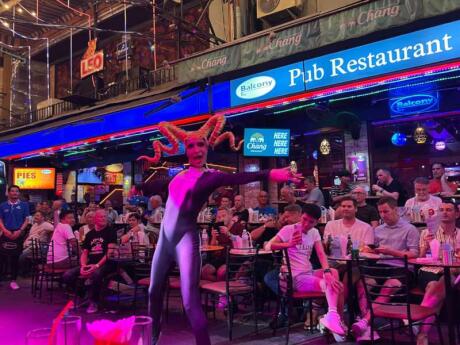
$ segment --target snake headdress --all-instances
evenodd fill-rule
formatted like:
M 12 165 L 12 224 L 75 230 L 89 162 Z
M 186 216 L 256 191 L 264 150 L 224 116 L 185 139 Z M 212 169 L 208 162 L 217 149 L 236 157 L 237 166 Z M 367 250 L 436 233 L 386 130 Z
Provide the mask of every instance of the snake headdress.
M 231 150 L 237 151 L 242 147 L 243 139 L 235 146 L 235 137 L 233 133 L 228 131 L 221 134 L 226 120 L 224 115 L 214 115 L 200 128 L 195 131 L 186 131 L 171 123 L 167 122 L 160 122 L 158 125 L 159 132 L 166 137 L 170 144 L 169 146 L 164 144 L 159 140 L 155 140 L 153 143 L 154 157 L 144 156 L 138 157 L 138 160 L 146 160 L 151 163 L 158 163 L 163 152 L 170 154 L 178 153 L 180 141 L 184 143 L 191 138 L 204 138 L 212 148 L 213 148 L 228 139 Z

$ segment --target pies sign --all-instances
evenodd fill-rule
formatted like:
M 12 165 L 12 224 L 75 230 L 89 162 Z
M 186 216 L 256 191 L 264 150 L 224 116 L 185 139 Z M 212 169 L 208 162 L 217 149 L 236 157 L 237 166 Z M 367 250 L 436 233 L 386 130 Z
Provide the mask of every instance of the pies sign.
M 80 65 L 80 69 L 81 79 L 82 79 L 90 75 L 100 71 L 104 69 L 104 54 L 102 50 L 101 51 L 95 52 L 95 54 L 87 58 L 82 58 Z

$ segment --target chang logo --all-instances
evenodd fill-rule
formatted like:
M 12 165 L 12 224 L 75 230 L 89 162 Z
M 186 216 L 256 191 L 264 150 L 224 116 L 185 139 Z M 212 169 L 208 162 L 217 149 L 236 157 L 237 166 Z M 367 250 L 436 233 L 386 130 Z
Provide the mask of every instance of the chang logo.
M 40 172 L 42 172 L 42 174 L 47 175 L 51 174 L 53 172 L 49 169 L 44 169 Z
M 257 76 L 259 77 L 254 77 L 247 80 L 238 85 L 235 92 L 238 97 L 242 99 L 252 99 L 260 97 L 266 95 L 274 89 L 276 85 L 276 81 L 272 77 L 266 76 Z
M 248 143 L 247 144 L 247 149 L 254 153 L 255 152 L 259 153 L 264 152 L 267 148 L 267 144 L 265 143 L 265 139 L 263 135 L 258 132 L 256 132 L 251 135 Z
M 417 94 L 392 100 L 392 102 L 390 105 L 392 112 L 402 114 L 409 114 L 414 113 L 425 112 L 430 110 L 436 107 L 438 103 L 438 99 L 434 95 L 426 94 Z

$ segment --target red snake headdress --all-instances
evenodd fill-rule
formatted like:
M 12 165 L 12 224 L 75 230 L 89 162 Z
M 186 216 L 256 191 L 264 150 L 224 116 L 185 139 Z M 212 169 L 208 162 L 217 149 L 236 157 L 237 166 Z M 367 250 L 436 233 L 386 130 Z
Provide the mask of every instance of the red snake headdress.
M 152 163 L 158 163 L 161 157 L 161 153 L 174 154 L 179 150 L 179 142 L 184 142 L 190 138 L 202 138 L 206 139 L 211 147 L 213 148 L 221 143 L 225 140 L 229 140 L 230 148 L 235 151 L 238 151 L 241 147 L 243 140 L 241 140 L 235 147 L 235 138 L 233 133 L 227 132 L 221 133 L 224 127 L 226 119 L 224 115 L 213 115 L 199 130 L 188 132 L 169 122 L 159 122 L 158 127 L 159 131 L 167 138 L 170 143 L 170 146 L 165 145 L 158 140 L 153 141 L 154 157 L 144 156 L 138 157 L 138 160 L 146 160 Z

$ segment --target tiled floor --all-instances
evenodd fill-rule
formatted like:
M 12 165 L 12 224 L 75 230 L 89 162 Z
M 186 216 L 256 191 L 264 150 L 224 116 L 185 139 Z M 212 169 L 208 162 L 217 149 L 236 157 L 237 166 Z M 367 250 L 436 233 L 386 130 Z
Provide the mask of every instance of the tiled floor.
M 66 301 L 62 292 L 57 292 L 54 303 L 49 305 L 46 294 L 41 301 L 33 298 L 30 293 L 28 281 L 20 281 L 21 289 L 17 291 L 10 291 L 7 282 L 0 282 L 0 345 L 24 345 L 27 332 L 33 329 L 51 326 L 52 321 L 64 305 Z M 216 321 L 210 316 L 209 328 L 212 339 L 212 343 L 217 345 L 232 344 L 259 345 L 284 344 L 284 332 L 282 329 L 275 338 L 267 326 L 269 315 L 262 316 L 259 333 L 255 334 L 251 318 L 246 322 L 242 319 L 237 319 L 234 329 L 234 339 L 230 343 L 227 338 L 227 329 L 222 312 L 218 312 Z M 165 324 L 160 342 L 161 345 L 171 344 L 184 345 L 195 344 L 186 319 L 179 307 L 178 298 L 171 308 L 169 322 Z M 290 344 L 301 344 L 322 345 L 328 343 L 326 338 L 318 333 L 310 335 L 299 326 L 292 329 Z M 132 310 L 123 307 L 121 311 L 105 310 L 90 316 L 85 313 L 84 309 L 78 310 L 74 313 L 81 315 L 84 323 L 98 319 L 118 319 L 132 315 Z M 84 326 L 81 345 L 93 344 Z M 147 310 L 143 306 L 136 314 L 145 314 Z M 401 338 L 407 341 L 398 340 L 398 345 L 408 343 L 406 338 Z M 391 343 L 388 341 L 384 341 L 379 344 Z M 434 339 L 431 344 L 438 344 Z

